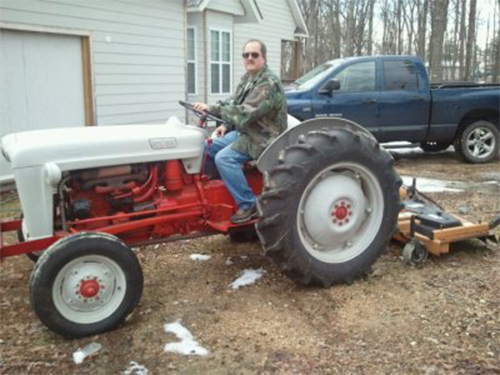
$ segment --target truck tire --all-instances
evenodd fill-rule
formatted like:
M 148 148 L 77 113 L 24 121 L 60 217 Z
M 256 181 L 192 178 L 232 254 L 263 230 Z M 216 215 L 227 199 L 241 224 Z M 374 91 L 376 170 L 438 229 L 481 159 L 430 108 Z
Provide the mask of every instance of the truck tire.
M 256 227 L 265 253 L 278 265 L 283 273 L 301 284 L 329 286 L 341 283 L 351 284 L 355 279 L 369 272 L 372 265 L 385 250 L 390 239 L 395 232 L 400 208 L 399 188 L 402 181 L 393 168 L 393 159 L 374 139 L 346 129 L 337 129 L 330 131 L 311 131 L 295 145 L 287 147 L 280 159 L 280 164 L 266 176 L 264 188 L 258 202 L 259 220 Z
M 455 143 L 455 150 L 462 159 L 470 163 L 487 163 L 494 159 L 498 155 L 500 142 L 499 137 L 499 130 L 493 123 L 482 120 L 478 120 L 467 125 L 460 134 Z
M 143 288 L 143 276 L 140 264 L 136 256 L 128 246 L 114 236 L 101 233 L 79 233 L 60 240 L 43 252 L 35 266 L 31 276 L 30 287 L 31 304 L 37 316 L 51 330 L 65 337 L 78 338 L 96 334 L 116 328 L 136 306 L 140 300 Z
M 423 151 L 431 153 L 440 152 L 445 150 L 452 144 L 447 142 L 426 141 L 420 143 L 420 147 Z

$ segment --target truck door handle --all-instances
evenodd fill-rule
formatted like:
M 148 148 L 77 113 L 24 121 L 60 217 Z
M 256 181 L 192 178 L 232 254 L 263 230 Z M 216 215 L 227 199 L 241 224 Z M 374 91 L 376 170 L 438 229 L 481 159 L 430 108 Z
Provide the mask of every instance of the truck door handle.
M 377 103 L 377 100 L 373 99 L 368 99 L 361 102 L 364 104 L 373 104 Z
M 425 97 L 421 96 L 417 96 L 419 97 L 414 97 L 413 100 L 418 101 L 424 101 L 425 99 Z

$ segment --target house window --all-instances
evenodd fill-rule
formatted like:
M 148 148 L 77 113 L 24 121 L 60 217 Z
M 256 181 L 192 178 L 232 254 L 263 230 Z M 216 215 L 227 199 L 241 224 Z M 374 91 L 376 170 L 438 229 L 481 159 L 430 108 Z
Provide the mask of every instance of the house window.
M 231 62 L 232 58 L 231 53 L 231 36 L 230 32 L 215 30 L 211 30 L 211 94 L 229 94 L 231 91 Z
M 188 50 L 187 67 L 187 88 L 188 94 L 196 94 L 196 50 L 196 34 L 194 28 L 187 28 L 187 46 Z

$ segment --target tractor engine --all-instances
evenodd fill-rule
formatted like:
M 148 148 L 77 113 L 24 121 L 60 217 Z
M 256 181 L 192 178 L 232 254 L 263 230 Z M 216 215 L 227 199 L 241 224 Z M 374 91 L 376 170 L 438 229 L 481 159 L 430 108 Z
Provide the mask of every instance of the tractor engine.
M 209 180 L 205 176 L 188 174 L 180 160 L 169 160 L 161 162 L 126 165 L 71 171 L 61 182 L 55 202 L 55 214 L 61 230 L 70 232 L 81 231 L 103 231 L 117 235 L 130 243 L 143 242 L 173 235 L 185 235 L 190 233 L 210 230 L 210 223 L 218 223 L 228 221 L 235 208 L 235 203 L 221 180 Z M 261 179 L 258 171 L 250 169 L 247 173 L 251 184 L 257 193 L 261 188 Z

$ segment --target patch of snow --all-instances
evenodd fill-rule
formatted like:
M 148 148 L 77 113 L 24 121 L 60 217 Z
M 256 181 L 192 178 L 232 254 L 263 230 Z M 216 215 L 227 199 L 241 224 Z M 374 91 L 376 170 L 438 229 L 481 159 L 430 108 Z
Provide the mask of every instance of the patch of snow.
M 131 361 L 128 368 L 124 371 L 121 373 L 124 375 L 148 375 L 149 373 L 148 369 L 144 366 L 140 365 L 136 362 L 135 361 Z
M 86 346 L 82 349 L 80 348 L 76 351 L 73 354 L 73 359 L 75 363 L 75 364 L 79 364 L 83 363 L 84 359 L 98 352 L 102 347 L 102 345 L 98 343 L 92 342 Z
M 239 278 L 234 281 L 229 285 L 234 289 L 238 289 L 242 286 L 250 285 L 255 283 L 256 281 L 262 277 L 264 272 L 263 268 L 261 268 L 256 270 L 252 269 L 248 269 L 244 270 Z
M 451 185 L 458 185 L 458 182 L 438 180 L 425 178 L 417 178 L 416 185 L 417 190 L 424 193 L 439 192 L 460 192 L 464 190 L 462 189 L 448 187 Z M 403 183 L 408 186 L 411 186 L 413 178 L 408 176 L 402 176 Z
M 191 260 L 200 261 L 205 261 L 210 259 L 211 257 L 210 255 L 198 254 L 191 254 L 190 257 Z
M 171 333 L 175 334 L 180 341 L 176 342 L 167 343 L 164 348 L 164 352 L 171 352 L 180 354 L 185 355 L 197 355 L 204 356 L 208 354 L 208 350 L 202 347 L 194 338 L 190 331 L 181 324 L 179 319 L 176 322 L 165 324 L 164 328 L 166 333 Z
M 228 266 L 233 264 L 233 262 L 230 257 L 228 258 L 227 259 L 225 263 L 227 266 L 228 264 Z

